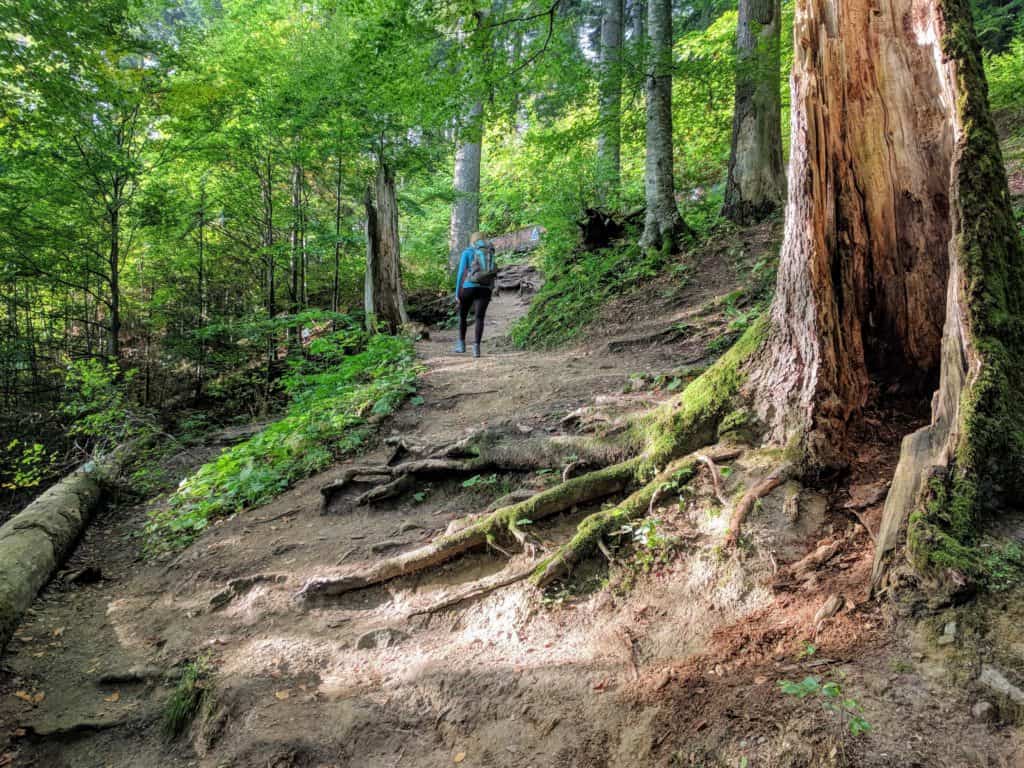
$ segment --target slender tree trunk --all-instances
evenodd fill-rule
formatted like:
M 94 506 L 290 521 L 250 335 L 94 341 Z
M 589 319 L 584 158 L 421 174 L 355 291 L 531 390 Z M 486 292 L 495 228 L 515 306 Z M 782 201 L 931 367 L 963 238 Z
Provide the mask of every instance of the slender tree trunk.
M 646 248 L 670 250 L 675 247 L 680 236 L 687 233 L 688 229 L 679 212 L 674 195 L 674 172 L 672 116 L 672 0 L 648 0 L 648 35 L 650 54 L 647 70 L 646 93 L 646 144 L 645 181 L 646 213 L 641 245 Z
M 110 237 L 108 259 L 108 280 L 110 292 L 109 307 L 110 312 L 108 345 L 107 354 L 112 361 L 116 361 L 120 358 L 121 308 L 121 296 L 119 279 L 121 266 L 120 239 L 121 222 L 120 217 L 120 197 L 118 184 L 115 180 L 115 193 L 109 212 Z
M 782 205 L 785 198 L 785 177 L 782 158 L 780 76 L 781 0 L 740 0 L 737 31 L 737 59 L 734 109 L 729 169 L 722 214 L 739 224 L 762 220 Z
M 367 265 L 365 289 L 365 308 L 368 319 L 386 327 L 390 333 L 396 333 L 408 320 L 405 308 L 401 276 L 397 197 L 393 172 L 385 163 L 380 165 L 376 179 L 375 198 L 368 188 L 365 201 L 367 217 Z
M 460 254 L 469 244 L 470 235 L 479 228 L 479 214 L 482 144 L 483 101 L 476 101 L 470 110 L 465 124 L 459 128 L 460 136 L 456 152 L 454 174 L 454 185 L 456 197 L 451 216 L 449 246 L 449 271 L 457 271 Z
M 601 27 L 599 115 L 599 129 L 597 143 L 597 175 L 599 202 L 603 204 L 618 192 L 620 185 L 621 163 L 620 157 L 621 137 L 622 62 L 624 19 L 624 0 L 604 0 Z
M 868 400 L 873 380 L 881 392 L 933 392 L 931 424 L 904 439 L 900 462 L 887 500 L 875 566 L 875 584 L 879 584 L 906 530 L 909 554 L 919 573 L 941 575 L 950 569 L 971 571 L 969 548 L 981 516 L 1024 491 L 1024 342 L 1018 329 L 1024 306 L 1024 257 L 1012 214 L 998 140 L 987 106 L 987 90 L 967 0 L 899 0 L 881 6 L 866 0 L 797 0 L 795 30 L 796 48 L 792 84 L 792 148 L 786 231 L 767 339 L 750 369 L 747 386 L 772 437 L 803 458 L 806 469 L 844 464 L 849 458 L 848 430 Z
M 206 279 L 205 250 L 206 196 L 206 190 L 204 185 L 201 190 L 198 229 L 198 273 L 197 277 L 199 305 L 199 327 L 204 328 L 208 322 L 208 301 Z M 200 400 L 204 389 L 207 351 L 207 345 L 204 334 L 200 339 L 199 356 L 193 398 L 197 404 Z
M 340 154 L 336 164 L 335 206 L 335 232 L 334 255 L 331 308 L 332 312 L 338 312 L 340 305 L 340 255 L 341 251 L 342 189 L 342 164 Z

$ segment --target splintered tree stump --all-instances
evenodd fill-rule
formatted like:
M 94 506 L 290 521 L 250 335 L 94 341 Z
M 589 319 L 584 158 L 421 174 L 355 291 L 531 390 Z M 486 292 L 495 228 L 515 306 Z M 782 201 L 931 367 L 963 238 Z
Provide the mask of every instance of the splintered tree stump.
M 785 234 L 767 340 L 750 369 L 746 388 L 772 442 L 785 446 L 805 473 L 844 465 L 850 457 L 849 430 L 867 404 L 872 382 L 904 392 L 933 392 L 931 425 L 906 438 L 884 514 L 873 575 L 876 586 L 907 530 L 907 549 L 918 573 L 984 568 L 970 550 L 982 514 L 1014 503 L 1024 489 L 1024 340 L 1019 328 L 1024 308 L 1024 256 L 1013 215 L 997 136 L 987 105 L 982 61 L 967 0 L 900 0 L 880 5 L 869 0 L 798 0 L 795 13 L 789 193 Z
M 584 211 L 584 218 L 577 222 L 581 232 L 581 246 L 584 251 L 593 251 L 607 248 L 615 241 L 623 237 L 625 233 L 625 226 L 611 214 L 596 208 L 589 208 Z

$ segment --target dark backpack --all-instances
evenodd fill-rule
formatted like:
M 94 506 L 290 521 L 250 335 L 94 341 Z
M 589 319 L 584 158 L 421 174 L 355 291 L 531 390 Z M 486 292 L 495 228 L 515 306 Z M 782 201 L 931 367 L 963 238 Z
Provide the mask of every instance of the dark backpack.
M 485 249 L 473 248 L 473 257 L 466 274 L 464 280 L 483 287 L 492 287 L 496 279 L 497 273 L 493 253 Z

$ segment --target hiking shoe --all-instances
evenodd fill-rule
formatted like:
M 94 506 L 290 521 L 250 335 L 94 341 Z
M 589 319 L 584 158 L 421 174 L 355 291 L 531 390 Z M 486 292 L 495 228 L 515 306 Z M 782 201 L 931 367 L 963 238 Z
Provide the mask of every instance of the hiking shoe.
M 480 344 L 473 344 L 473 357 L 478 359 L 481 355 L 481 348 Z
M 463 340 L 459 340 L 456 344 L 454 350 L 455 353 L 464 353 L 466 350 L 465 342 Z

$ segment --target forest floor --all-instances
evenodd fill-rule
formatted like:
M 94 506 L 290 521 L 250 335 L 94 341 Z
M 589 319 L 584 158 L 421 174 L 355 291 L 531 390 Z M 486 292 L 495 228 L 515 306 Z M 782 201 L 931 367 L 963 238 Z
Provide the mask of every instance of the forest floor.
M 746 524 L 750 543 L 732 555 L 720 549 L 726 519 L 706 478 L 685 498 L 666 497 L 654 512 L 659 545 L 617 547 L 614 561 L 587 564 L 567 583 L 542 594 L 523 580 L 435 610 L 482 579 L 492 582 L 524 569 L 527 555 L 478 551 L 438 568 L 311 606 L 294 597 L 306 580 L 415 547 L 513 488 L 545 486 L 562 470 L 452 479 L 370 507 L 354 507 L 352 494 L 341 494 L 321 513 L 319 490 L 348 464 L 310 478 L 267 505 L 220 522 L 172 560 L 143 560 L 138 535 L 150 506 L 112 506 L 98 516 L 61 577 L 46 590 L 13 640 L 0 668 L 0 766 L 75 768 L 366 766 L 370 768 L 461 766 L 619 768 L 630 766 L 1021 766 L 1021 733 L 1000 720 L 1001 706 L 971 714 L 981 689 L 955 673 L 980 659 L 962 629 L 948 629 L 954 608 L 919 616 L 868 597 L 872 536 L 902 435 L 921 422 L 920 410 L 878 407 L 869 417 L 857 462 L 848 475 L 803 490 L 786 484 L 764 499 Z M 549 352 L 517 352 L 502 337 L 529 300 L 503 294 L 491 304 L 483 359 L 451 354 L 454 331 L 436 331 L 418 347 L 425 368 L 418 405 L 410 402 L 382 426 L 382 435 L 437 445 L 499 423 L 522 435 L 563 434 L 565 415 L 601 399 L 640 406 L 667 398 L 683 363 L 705 362 L 744 302 L 718 300 L 749 281 L 751 267 L 778 246 L 779 226 L 765 224 L 688 257 L 691 285 L 655 288 L 613 303 L 577 346 Z M 206 702 L 193 728 L 174 740 L 163 735 L 160 722 L 184 665 L 198 659 L 212 672 Z M 778 682 L 810 676 L 838 683 L 873 728 L 857 738 L 814 696 L 803 699 L 781 693 Z M 587 509 L 534 526 L 542 543 L 563 541 Z M 994 606 L 1013 638 L 1024 618 L 1016 598 Z M 822 546 L 832 554 L 816 567 L 799 573 L 787 567 Z M 683 322 L 692 330 L 651 343 L 640 338 Z M 724 479 L 729 498 L 743 485 L 742 459 Z M 384 443 L 348 465 L 387 460 L 390 450 Z M 69 577 L 86 566 L 100 569 L 98 581 Z M 830 599 L 837 614 L 817 617 Z

